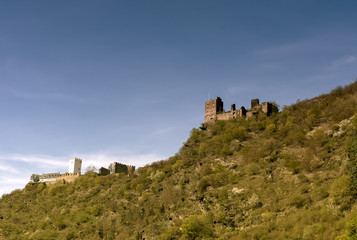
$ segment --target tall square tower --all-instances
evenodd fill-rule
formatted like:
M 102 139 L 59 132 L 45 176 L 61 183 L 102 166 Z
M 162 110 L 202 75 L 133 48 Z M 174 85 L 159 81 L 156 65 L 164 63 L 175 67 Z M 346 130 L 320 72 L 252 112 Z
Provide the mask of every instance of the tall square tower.
M 216 114 L 224 111 L 223 106 L 223 102 L 220 97 L 215 98 L 217 99 L 212 99 L 210 100 L 205 102 L 205 122 L 214 122 L 216 119 Z
M 72 159 L 70 159 L 69 164 L 69 173 L 79 173 L 80 175 L 81 171 L 82 159 L 76 158 Z

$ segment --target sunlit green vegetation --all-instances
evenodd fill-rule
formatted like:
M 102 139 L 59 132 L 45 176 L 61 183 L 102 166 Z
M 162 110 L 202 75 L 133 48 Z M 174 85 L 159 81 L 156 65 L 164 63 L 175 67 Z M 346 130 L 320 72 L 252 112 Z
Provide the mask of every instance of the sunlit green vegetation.
M 250 119 L 244 118 L 217 122 L 204 130 L 193 128 L 189 138 L 174 157 L 138 169 L 135 175 L 118 175 L 100 176 L 90 171 L 72 183 L 62 183 L 50 186 L 40 183 L 30 183 L 23 189 L 4 195 L 0 201 L 0 239 L 223 239 L 302 239 L 336 239 L 340 240 L 357 239 L 357 82 L 345 87 L 339 87 L 327 94 L 289 106 L 285 106 L 281 112 L 268 118 L 262 114 Z

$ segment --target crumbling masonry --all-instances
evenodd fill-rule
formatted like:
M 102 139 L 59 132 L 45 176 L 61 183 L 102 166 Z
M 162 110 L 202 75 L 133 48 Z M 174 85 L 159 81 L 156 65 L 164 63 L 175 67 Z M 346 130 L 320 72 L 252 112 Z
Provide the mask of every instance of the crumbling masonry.
M 264 102 L 261 104 L 259 104 L 259 99 L 251 99 L 251 109 L 248 110 L 247 111 L 243 105 L 240 109 L 236 109 L 236 105 L 234 104 L 231 105 L 231 111 L 225 111 L 223 107 L 223 102 L 221 98 L 217 97 L 216 99 L 212 99 L 205 102 L 205 123 L 209 123 L 218 120 L 227 120 L 236 118 L 244 116 L 249 117 L 256 115 L 261 112 L 265 113 L 268 117 L 273 113 L 277 113 L 278 109 L 275 105 L 270 102 Z

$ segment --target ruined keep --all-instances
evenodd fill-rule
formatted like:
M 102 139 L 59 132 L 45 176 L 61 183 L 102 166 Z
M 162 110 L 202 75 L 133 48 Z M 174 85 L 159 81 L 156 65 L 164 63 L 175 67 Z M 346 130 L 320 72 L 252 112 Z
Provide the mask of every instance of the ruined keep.
M 135 166 L 122 164 L 121 163 L 113 162 L 112 169 L 113 167 L 113 173 L 121 173 L 130 174 L 134 172 L 135 170 Z
M 225 111 L 223 107 L 223 102 L 221 98 L 217 97 L 216 99 L 212 99 L 205 102 L 205 123 L 209 123 L 218 120 L 227 120 L 236 118 L 244 116 L 251 117 L 261 112 L 266 113 L 268 117 L 273 113 L 277 113 L 279 109 L 270 102 L 264 102 L 261 104 L 259 104 L 259 99 L 251 99 L 251 108 L 247 110 L 243 105 L 240 109 L 236 109 L 236 105 L 234 104 L 231 105 L 231 111 Z

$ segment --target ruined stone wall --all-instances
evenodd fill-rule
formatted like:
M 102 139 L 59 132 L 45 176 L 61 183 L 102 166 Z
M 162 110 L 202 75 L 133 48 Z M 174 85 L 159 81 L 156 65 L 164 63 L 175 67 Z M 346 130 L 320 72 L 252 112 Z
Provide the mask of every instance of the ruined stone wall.
M 56 178 L 56 182 L 62 182 L 64 180 L 66 182 L 74 182 L 74 180 L 80 176 L 80 173 L 65 173 Z
M 133 174 L 135 171 L 135 166 L 129 165 L 128 166 L 128 172 L 129 174 Z
M 274 112 L 278 112 L 277 108 L 275 109 L 272 103 L 268 102 L 264 102 L 261 104 L 259 104 L 259 99 L 251 99 L 251 109 L 247 110 L 243 107 L 240 109 L 236 110 L 235 104 L 231 104 L 231 111 L 225 112 L 223 108 L 223 101 L 218 96 L 216 99 L 210 100 L 205 102 L 205 123 L 213 122 L 217 120 L 227 120 L 236 118 L 244 116 L 251 117 L 255 116 L 261 112 L 266 113 L 268 117 Z
M 135 166 L 127 165 L 115 162 L 113 164 L 113 173 L 122 173 L 129 174 L 134 172 L 135 170 Z
M 232 118 L 232 116 L 231 112 L 226 113 L 218 114 L 217 113 L 216 120 L 228 120 Z
M 99 170 L 99 175 L 102 176 L 109 175 L 110 174 L 110 170 L 103 167 L 102 166 Z

